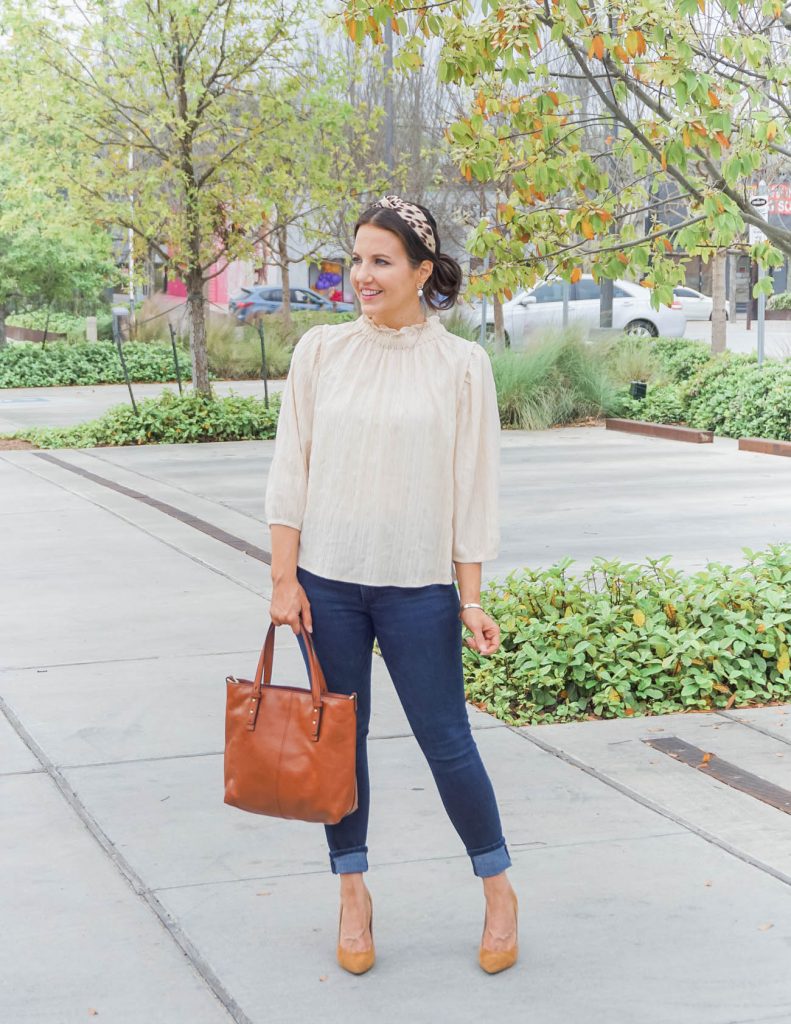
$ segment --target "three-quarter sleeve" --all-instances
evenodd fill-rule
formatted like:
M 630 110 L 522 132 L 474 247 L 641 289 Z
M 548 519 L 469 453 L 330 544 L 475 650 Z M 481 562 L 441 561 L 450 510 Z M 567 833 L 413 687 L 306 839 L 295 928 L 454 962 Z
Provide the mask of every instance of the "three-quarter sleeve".
M 483 347 L 474 344 L 457 407 L 456 436 L 454 455 L 454 488 L 452 557 L 454 562 L 482 562 L 495 558 L 499 549 L 499 491 L 500 423 L 495 384 L 490 359 Z
M 284 525 L 301 530 L 305 511 L 311 448 L 316 375 L 319 355 L 322 326 L 317 326 L 308 330 L 296 344 L 282 395 L 275 442 L 275 449 L 267 480 L 265 503 L 265 514 L 268 525 Z

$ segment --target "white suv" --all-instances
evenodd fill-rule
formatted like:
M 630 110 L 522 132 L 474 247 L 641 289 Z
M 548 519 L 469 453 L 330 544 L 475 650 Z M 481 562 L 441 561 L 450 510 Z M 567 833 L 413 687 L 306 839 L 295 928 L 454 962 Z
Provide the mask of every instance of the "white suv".
M 641 285 L 617 279 L 614 283 L 612 327 L 632 335 L 682 337 L 686 328 L 686 318 L 677 299 L 671 307 L 662 306 L 657 310 L 650 305 L 650 292 Z M 526 291 L 521 292 L 502 305 L 507 344 L 514 349 L 524 348 L 532 333 L 543 328 L 562 326 L 563 298 L 563 281 L 559 278 L 553 278 Z M 591 275 L 583 275 L 579 281 L 569 285 L 568 310 L 568 324 L 582 324 L 587 328 L 600 326 L 600 286 Z M 480 323 L 480 302 L 467 306 L 469 321 Z M 494 312 L 492 302 L 487 302 L 487 334 L 493 330 Z

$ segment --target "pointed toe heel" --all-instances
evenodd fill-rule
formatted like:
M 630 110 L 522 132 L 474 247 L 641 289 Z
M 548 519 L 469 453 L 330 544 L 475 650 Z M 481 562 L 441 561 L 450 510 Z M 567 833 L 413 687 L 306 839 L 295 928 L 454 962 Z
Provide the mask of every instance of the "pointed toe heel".
M 371 949 L 360 952 L 351 951 L 341 946 L 341 925 L 343 909 L 342 905 L 339 916 L 339 922 L 337 952 L 337 961 L 340 967 L 352 974 L 359 975 L 366 973 L 374 966 L 376 957 L 373 939 L 373 912 L 372 899 L 369 894 L 370 913 L 369 918 L 369 928 L 371 935 Z
M 479 965 L 487 974 L 496 974 L 508 969 L 516 964 L 518 957 L 518 900 L 514 893 L 512 897 L 517 921 L 517 936 L 513 946 L 506 950 L 494 951 L 485 949 L 482 942 L 479 950 Z M 484 936 L 486 928 L 486 920 L 484 926 Z

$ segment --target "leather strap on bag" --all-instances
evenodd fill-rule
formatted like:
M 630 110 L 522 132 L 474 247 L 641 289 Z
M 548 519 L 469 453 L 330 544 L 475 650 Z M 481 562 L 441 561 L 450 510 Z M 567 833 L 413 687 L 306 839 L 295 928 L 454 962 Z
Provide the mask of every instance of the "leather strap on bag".
M 247 723 L 247 730 L 255 730 L 261 699 L 262 686 L 271 686 L 274 650 L 275 625 L 272 621 L 269 627 L 256 670 Z M 326 681 L 316 655 L 311 635 L 302 626 L 301 631 L 308 655 L 310 687 L 313 705 L 312 732 L 312 740 L 318 741 L 323 703 L 323 695 L 327 693 Z

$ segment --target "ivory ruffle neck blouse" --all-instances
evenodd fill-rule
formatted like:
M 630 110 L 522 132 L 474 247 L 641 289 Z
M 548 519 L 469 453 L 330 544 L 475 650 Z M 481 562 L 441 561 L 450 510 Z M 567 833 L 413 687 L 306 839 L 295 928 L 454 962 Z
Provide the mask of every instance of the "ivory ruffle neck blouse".
M 301 531 L 297 565 L 310 572 L 331 579 L 368 585 L 419 586 L 454 581 L 454 562 L 484 562 L 498 554 L 499 417 L 491 363 L 483 347 L 449 333 L 435 314 L 424 323 L 398 329 L 378 326 L 365 313 L 353 322 L 311 327 L 296 344 L 282 397 L 274 454 L 267 482 L 265 508 L 268 525 L 284 524 Z

